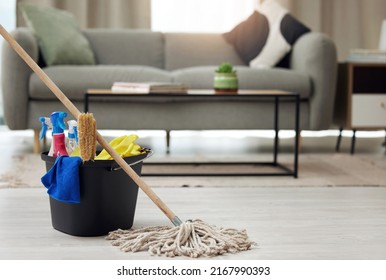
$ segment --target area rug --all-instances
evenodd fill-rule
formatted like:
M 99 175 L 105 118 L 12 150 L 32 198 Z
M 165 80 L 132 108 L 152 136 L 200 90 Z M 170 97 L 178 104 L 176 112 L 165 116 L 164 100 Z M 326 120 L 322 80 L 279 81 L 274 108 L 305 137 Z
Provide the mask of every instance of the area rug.
M 240 176 L 208 177 L 204 176 L 196 177 L 189 176 L 173 177 L 156 177 L 142 176 L 143 180 L 152 188 L 163 187 L 182 187 L 186 188 L 193 187 L 259 187 L 290 186 L 324 186 L 328 187 L 341 186 L 386 186 L 386 166 L 384 158 L 376 159 L 364 156 L 335 153 L 329 154 L 301 154 L 299 157 L 299 175 L 297 179 L 289 176 L 282 177 L 266 176 L 259 177 L 249 176 Z M 0 175 L 0 188 L 37 187 L 42 187 L 40 179 L 46 172 L 45 165 L 38 154 L 26 154 L 12 157 L 9 170 L 3 171 Z M 282 159 L 283 163 L 292 168 L 293 159 L 289 156 Z M 146 173 L 150 167 L 153 173 L 155 167 L 144 164 L 143 173 Z M 232 172 L 232 166 L 220 167 L 223 168 L 222 172 Z M 171 158 L 156 157 L 153 159 L 147 159 L 154 162 Z M 175 169 L 198 168 L 194 165 L 188 167 L 184 166 L 179 167 L 174 166 Z M 211 168 L 216 171 L 217 166 L 210 167 L 206 166 L 205 168 Z M 157 167 L 162 171 L 163 167 Z M 200 161 L 206 160 L 201 157 Z

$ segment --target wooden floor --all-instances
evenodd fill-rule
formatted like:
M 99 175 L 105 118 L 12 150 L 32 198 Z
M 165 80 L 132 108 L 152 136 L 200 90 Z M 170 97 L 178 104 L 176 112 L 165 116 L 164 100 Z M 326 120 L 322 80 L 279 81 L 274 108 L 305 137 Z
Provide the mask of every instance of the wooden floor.
M 382 259 L 386 259 L 386 188 L 359 187 L 331 188 L 318 187 L 308 188 L 282 187 L 284 188 L 201 188 L 197 189 L 181 188 L 175 189 L 167 188 L 157 189 L 157 193 L 182 220 L 199 218 L 213 225 L 246 229 L 251 239 L 259 244 L 249 251 L 217 257 L 216 259 L 282 259 L 286 260 L 307 259 L 315 260 L 324 259 Z M 155 259 L 146 252 L 134 253 L 125 253 L 114 247 L 103 237 L 75 237 L 54 230 L 51 225 L 48 200 L 44 188 L 32 189 L 0 189 L 0 259 Z M 136 210 L 135 227 L 161 225 L 171 224 L 148 198 L 140 193 Z
M 220 256 L 215 259 L 285 259 L 317 259 L 386 259 L 386 187 L 294 187 L 284 186 L 272 188 L 267 187 L 235 188 L 157 188 L 156 192 L 182 220 L 199 218 L 213 225 L 246 229 L 251 239 L 259 244 L 251 250 L 233 255 Z M 124 253 L 112 245 L 102 237 L 76 237 L 61 233 L 52 228 L 49 205 L 46 192 L 42 186 L 35 188 L 8 188 L 0 189 L 0 259 L 155 259 L 146 252 L 134 253 Z M 134 224 L 137 227 L 170 224 L 167 219 L 142 192 L 139 192 Z M 16 154 L 30 151 L 30 140 L 29 135 L 21 137 L 16 134 L 7 134 L 1 140 L 0 150 L 3 156 L 0 166 L 2 170 L 9 168 L 6 159 Z M 383 138 L 372 140 L 358 139 L 358 153 L 367 153 L 382 159 L 383 150 L 381 145 Z M 329 139 L 330 146 L 322 144 L 319 148 L 305 143 L 305 151 L 310 153 L 314 149 L 319 151 L 334 152 L 334 141 Z M 183 147 L 179 146 L 175 150 L 184 152 Z M 146 139 L 151 145 L 152 139 Z M 347 145 L 342 148 L 347 152 Z M 364 146 L 365 141 L 370 144 Z

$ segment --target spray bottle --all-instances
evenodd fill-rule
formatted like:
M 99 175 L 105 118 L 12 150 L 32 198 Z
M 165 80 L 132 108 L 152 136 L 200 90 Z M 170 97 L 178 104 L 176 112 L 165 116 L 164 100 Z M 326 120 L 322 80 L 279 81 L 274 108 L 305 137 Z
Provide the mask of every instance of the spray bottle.
M 64 122 L 64 118 L 68 116 L 66 112 L 53 112 L 50 117 L 53 129 L 53 157 L 64 156 L 68 156 L 68 155 L 65 144 L 65 140 L 64 129 L 66 129 L 66 126 Z
M 52 125 L 51 121 L 49 117 L 40 117 L 39 120 L 41 122 L 42 126 L 42 131 L 41 129 L 39 140 L 42 140 L 45 136 L 47 132 L 48 129 L 52 130 Z M 53 146 L 52 143 L 48 154 L 50 156 L 52 156 L 53 152 Z
M 68 124 L 68 136 L 67 147 L 67 151 L 70 156 L 73 151 L 74 151 L 78 144 L 78 138 L 77 125 L 77 121 L 75 120 L 71 120 L 67 122 Z

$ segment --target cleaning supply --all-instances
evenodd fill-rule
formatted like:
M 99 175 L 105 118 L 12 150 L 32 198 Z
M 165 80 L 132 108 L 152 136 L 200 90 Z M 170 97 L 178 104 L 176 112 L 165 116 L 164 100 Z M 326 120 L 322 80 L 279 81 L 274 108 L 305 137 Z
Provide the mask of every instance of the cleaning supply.
M 158 255 L 173 256 L 187 256 L 192 257 L 221 255 L 227 253 L 234 253 L 250 249 L 256 243 L 249 240 L 245 230 L 218 228 L 210 225 L 200 220 L 189 220 L 182 222 L 178 217 L 156 194 L 112 147 L 108 143 L 99 132 L 95 131 L 96 139 L 122 169 L 135 183 L 154 203 L 173 224 L 176 227 L 172 228 L 161 226 L 156 226 L 144 228 L 136 230 L 124 231 L 118 230 L 109 234 L 108 239 L 116 240 L 111 243 L 121 246 L 121 250 L 135 252 L 143 250 L 147 250 Z M 15 51 L 27 64 L 41 80 L 74 116 L 77 118 L 82 115 L 78 109 L 66 96 L 49 77 L 10 34 L 0 25 L 0 33 Z M 81 145 L 81 137 L 86 135 L 81 135 L 79 120 L 78 118 L 79 139 L 79 144 L 81 148 L 85 148 L 92 149 L 91 153 L 97 148 L 90 145 Z
M 46 134 L 49 129 L 51 130 L 52 129 L 52 125 L 50 117 L 40 117 L 39 120 L 41 122 L 42 126 L 42 131 L 41 129 L 39 140 L 45 139 L 44 138 Z M 53 141 L 52 141 L 48 155 L 51 156 L 53 155 Z
M 78 116 L 78 132 L 80 153 L 80 157 L 85 161 L 94 160 L 96 153 L 96 122 L 94 118 L 92 113 L 83 113 Z
M 50 117 L 52 125 L 53 147 L 53 157 L 64 156 L 68 156 L 65 143 L 65 136 L 64 131 L 66 128 L 66 126 L 64 122 L 64 118 L 68 116 L 66 112 L 53 112 Z
M 143 149 L 137 144 L 135 142 L 138 138 L 138 136 L 134 134 L 130 134 L 132 135 L 124 135 L 116 138 L 112 140 L 109 144 L 122 158 L 138 155 L 144 153 Z M 99 155 L 95 157 L 95 160 L 113 160 L 113 159 L 109 153 L 104 149 L 99 153 Z
M 68 154 L 71 155 L 78 145 L 78 140 L 77 121 L 75 120 L 71 120 L 67 122 L 68 126 L 67 146 L 66 146 Z
M 40 117 L 39 120 L 40 121 L 42 125 L 42 129 L 39 136 L 39 140 L 42 140 L 45 136 L 47 132 L 48 129 L 52 129 L 52 125 L 51 121 L 49 117 Z
M 68 203 L 80 203 L 80 194 L 79 167 L 82 163 L 81 157 L 58 156 L 53 166 L 40 180 L 47 189 L 47 193 L 53 198 L 60 201 Z

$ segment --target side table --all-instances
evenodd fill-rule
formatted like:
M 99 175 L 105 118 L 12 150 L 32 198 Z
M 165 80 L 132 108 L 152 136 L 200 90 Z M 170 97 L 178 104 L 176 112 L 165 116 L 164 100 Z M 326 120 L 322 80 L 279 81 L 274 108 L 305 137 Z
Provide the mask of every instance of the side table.
M 339 64 L 338 73 L 338 80 L 336 101 L 335 102 L 334 123 L 340 126 L 340 133 L 337 140 L 336 147 L 336 151 L 339 151 L 342 134 L 344 128 L 353 130 L 353 135 L 351 141 L 351 154 L 354 154 L 355 150 L 356 130 L 379 130 L 386 129 L 386 62 L 346 62 Z

